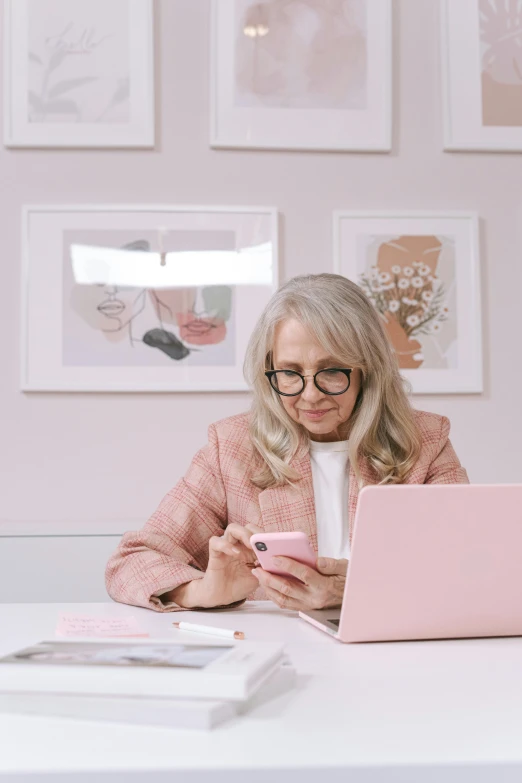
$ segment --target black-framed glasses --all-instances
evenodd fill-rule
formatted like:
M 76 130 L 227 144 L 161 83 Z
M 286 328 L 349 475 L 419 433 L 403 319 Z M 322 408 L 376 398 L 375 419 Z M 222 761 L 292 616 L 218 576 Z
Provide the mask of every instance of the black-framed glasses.
M 313 382 L 318 389 L 325 394 L 330 395 L 339 395 L 344 393 L 350 388 L 350 378 L 353 368 L 328 368 L 319 371 L 313 375 Z M 305 388 L 305 376 L 293 370 L 272 370 L 264 372 L 274 391 L 283 396 L 296 396 L 302 393 Z

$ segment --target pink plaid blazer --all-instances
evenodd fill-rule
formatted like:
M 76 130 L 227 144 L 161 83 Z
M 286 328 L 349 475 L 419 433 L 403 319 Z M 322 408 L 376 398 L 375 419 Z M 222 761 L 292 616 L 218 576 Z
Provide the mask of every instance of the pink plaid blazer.
M 208 540 L 215 535 L 222 535 L 228 523 L 246 524 L 251 522 L 266 531 L 304 531 L 317 551 L 317 538 L 311 465 L 308 451 L 305 447 L 295 456 L 292 465 L 303 478 L 294 486 L 283 486 L 261 490 L 252 483 L 251 477 L 258 459 L 251 443 L 248 430 L 248 414 L 240 414 L 209 426 L 209 443 L 196 454 L 185 477 L 168 493 L 142 530 L 125 534 L 107 566 L 106 581 L 108 593 L 114 600 L 160 611 L 174 611 L 180 609 L 175 603 L 162 601 L 159 596 L 193 579 L 202 577 L 208 561 Z M 417 410 L 415 414 L 423 439 L 421 455 L 404 483 L 415 484 L 438 484 L 469 483 L 466 472 L 462 467 L 448 438 L 450 426 L 447 418 Z M 359 489 L 355 474 L 351 467 L 349 498 L 349 530 L 351 539 Z M 376 477 L 368 462 L 361 459 L 360 471 L 365 484 L 376 484 Z M 258 599 L 265 597 L 261 588 L 251 597 Z

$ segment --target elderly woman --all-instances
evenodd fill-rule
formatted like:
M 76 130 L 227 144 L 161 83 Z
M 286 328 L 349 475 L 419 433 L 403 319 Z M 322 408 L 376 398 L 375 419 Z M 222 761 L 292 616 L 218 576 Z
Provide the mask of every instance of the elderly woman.
M 209 443 L 196 454 L 185 477 L 170 491 L 141 531 L 126 533 L 107 567 L 107 590 L 114 600 L 163 611 L 231 605 L 249 597 L 270 599 L 283 608 L 306 610 L 329 607 L 341 604 L 359 489 L 367 484 L 396 484 L 467 483 L 467 477 L 448 439 L 450 421 L 438 415 L 413 410 L 407 398 L 395 358 L 377 313 L 358 286 L 341 276 L 324 274 L 293 278 L 272 297 L 250 340 L 245 365 L 246 377 L 253 390 L 252 410 L 209 426 Z M 275 576 L 257 567 L 249 536 L 260 531 L 305 531 L 318 554 L 316 570 L 284 558 L 283 569 L 299 577 L 301 581 Z

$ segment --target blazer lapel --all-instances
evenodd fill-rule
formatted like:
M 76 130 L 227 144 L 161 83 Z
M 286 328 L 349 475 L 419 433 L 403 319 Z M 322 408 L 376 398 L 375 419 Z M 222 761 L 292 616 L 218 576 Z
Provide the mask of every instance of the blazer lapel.
M 302 531 L 308 536 L 312 545 L 317 553 L 317 537 L 314 495 L 310 459 L 307 449 L 301 449 L 291 462 L 291 466 L 300 474 L 301 478 L 292 486 L 287 484 L 280 486 L 266 489 L 260 492 L 259 499 L 263 528 L 268 532 L 295 531 Z

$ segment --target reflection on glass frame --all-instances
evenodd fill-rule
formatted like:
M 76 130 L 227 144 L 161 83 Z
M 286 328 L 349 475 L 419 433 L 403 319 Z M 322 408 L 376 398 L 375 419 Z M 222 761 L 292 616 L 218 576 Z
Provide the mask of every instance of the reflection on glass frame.
M 522 4 L 514 0 L 507 2 L 503 0 L 443 0 L 442 7 L 441 51 L 444 112 L 444 148 L 448 150 L 475 150 L 522 151 Z
M 5 80 L 4 144 L 13 147 L 152 147 L 154 143 L 153 17 L 152 0 L 91 0 L 84 2 L 65 0 L 4 0 L 4 66 Z
M 24 208 L 22 297 L 23 317 L 21 386 L 25 391 L 193 391 L 246 390 L 241 369 L 248 339 L 262 310 L 278 286 L 277 213 L 272 208 L 139 205 L 81 205 L 75 206 L 30 206 Z M 79 283 L 70 258 L 79 248 L 106 248 L 109 261 L 114 253 L 135 269 L 138 262 L 150 265 L 156 282 L 158 270 L 175 273 L 175 264 L 218 263 L 224 256 L 250 260 L 257 248 L 262 248 L 266 271 L 260 284 L 204 284 L 179 287 L 162 284 L 126 284 L 102 275 L 109 265 L 97 263 L 93 283 Z
M 406 212 L 349 212 L 339 211 L 334 214 L 334 233 L 335 271 L 359 284 L 378 312 L 396 355 L 401 372 L 410 382 L 413 393 L 462 393 L 482 391 L 482 355 L 479 254 L 478 249 L 478 217 L 472 213 Z
M 391 106 L 392 57 L 391 0 L 352 0 L 348 3 L 317 0 L 231 0 L 224 2 L 213 0 L 212 14 L 211 89 L 211 118 L 210 141 L 212 147 L 390 151 L 391 145 Z

